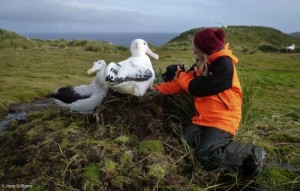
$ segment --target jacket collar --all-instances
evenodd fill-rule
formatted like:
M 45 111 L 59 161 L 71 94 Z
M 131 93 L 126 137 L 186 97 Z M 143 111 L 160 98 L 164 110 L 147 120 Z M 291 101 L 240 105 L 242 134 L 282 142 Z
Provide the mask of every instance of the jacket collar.
M 234 64 L 237 64 L 238 63 L 238 59 L 235 55 L 234 57 L 232 50 L 229 49 L 229 43 L 226 43 L 225 47 L 223 47 L 225 48 L 221 50 L 212 54 L 208 57 L 208 62 L 211 63 L 218 58 L 223 56 L 227 56 L 231 58 L 232 59 Z

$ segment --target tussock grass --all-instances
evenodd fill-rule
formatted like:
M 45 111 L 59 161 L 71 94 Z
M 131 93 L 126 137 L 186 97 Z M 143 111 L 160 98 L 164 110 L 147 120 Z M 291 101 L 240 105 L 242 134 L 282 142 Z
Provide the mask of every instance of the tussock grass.
M 244 132 L 250 131 L 254 121 L 259 117 L 261 110 L 259 106 L 260 106 L 260 100 L 264 99 L 260 95 L 259 89 L 258 89 L 250 82 L 248 82 L 241 80 L 241 84 L 243 93 L 242 112 L 242 117 L 241 126 L 239 131 L 243 131 Z

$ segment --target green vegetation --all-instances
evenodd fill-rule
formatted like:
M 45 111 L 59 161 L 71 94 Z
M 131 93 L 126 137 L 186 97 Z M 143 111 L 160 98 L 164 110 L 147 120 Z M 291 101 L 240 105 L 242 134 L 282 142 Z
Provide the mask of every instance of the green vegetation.
M 286 34 L 285 34 L 278 30 L 271 28 L 265 27 L 243 26 L 228 26 L 224 29 L 226 32 L 226 41 L 230 43 L 234 51 L 254 52 L 258 50 L 261 45 L 265 44 L 270 45 L 277 49 L 278 51 L 292 44 L 296 44 L 296 47 L 300 47 L 300 38 Z M 188 49 L 192 41 L 193 34 L 201 28 L 197 28 L 184 32 L 177 37 L 173 39 L 168 43 L 167 42 L 167 47 L 173 49 L 179 49 L 183 50 Z
M 14 184 L 29 184 L 33 186 L 30 190 L 233 190 L 249 190 L 257 184 L 265 185 L 276 191 L 300 190 L 299 161 L 300 146 L 300 100 L 299 53 L 288 54 L 280 52 L 281 48 L 293 43 L 300 47 L 299 40 L 274 29 L 263 27 L 245 27 L 229 26 L 226 30 L 227 38 L 239 60 L 237 67 L 244 93 L 243 118 L 237 140 L 246 143 L 251 143 L 262 146 L 267 152 L 267 158 L 264 162 L 264 168 L 261 175 L 253 179 L 243 179 L 233 172 L 222 174 L 218 171 L 206 171 L 193 159 L 193 152 L 183 140 L 181 132 L 182 124 L 188 121 L 193 112 L 191 96 L 185 94 L 178 96 L 165 96 L 151 92 L 140 98 L 109 92 L 107 99 L 98 109 L 93 116 L 77 115 L 58 109 L 43 97 L 55 89 L 67 85 L 85 84 L 92 81 L 93 76 L 88 76 L 86 72 L 95 60 L 104 59 L 107 63 L 120 61 L 131 55 L 127 47 L 117 47 L 104 42 L 95 42 L 75 40 L 42 41 L 37 39 L 26 39 L 13 32 L 0 30 L 0 93 L 0 114 L 5 118 L 7 112 L 21 112 L 25 109 L 27 113 L 27 121 L 12 120 L 5 131 L 0 134 L 0 183 L 5 185 Z M 158 78 L 156 82 L 160 81 L 159 74 L 170 64 L 184 63 L 188 69 L 195 61 L 191 49 L 191 36 L 199 29 L 192 29 L 175 38 L 163 46 L 150 48 L 160 56 L 160 60 L 152 62 Z M 44 107 L 34 105 L 49 105 Z
M 294 32 L 296 33 L 292 33 L 289 35 L 300 38 L 300 32 Z
M 142 154 L 158 153 L 162 154 L 164 149 L 162 143 L 161 145 L 160 141 L 154 140 L 145 140 L 147 141 L 143 141 L 139 144 L 138 149 L 139 153 Z

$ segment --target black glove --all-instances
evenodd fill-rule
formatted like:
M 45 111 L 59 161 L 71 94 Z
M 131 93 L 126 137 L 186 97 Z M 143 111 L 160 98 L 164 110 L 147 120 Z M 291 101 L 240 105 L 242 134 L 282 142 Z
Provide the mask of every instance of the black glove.
M 176 73 L 178 69 L 178 66 L 180 66 L 181 70 L 184 71 L 185 71 L 184 64 L 172 64 L 174 65 L 170 65 L 166 67 L 166 72 L 161 75 L 162 78 L 164 82 L 167 82 L 173 80 Z

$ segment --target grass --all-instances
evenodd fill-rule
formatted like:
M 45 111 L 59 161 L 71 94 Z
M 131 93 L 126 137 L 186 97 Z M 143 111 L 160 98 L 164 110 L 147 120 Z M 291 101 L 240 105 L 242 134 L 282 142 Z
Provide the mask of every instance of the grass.
M 271 54 L 262 53 L 258 54 L 243 54 L 240 58 L 239 70 L 241 79 L 252 82 L 256 88 L 260 89 L 261 97 L 260 101 L 263 106 L 262 111 L 266 111 L 273 114 L 275 113 L 279 113 L 283 114 L 288 113 L 293 113 L 299 120 L 299 108 L 300 102 L 299 98 L 300 92 L 300 78 L 296 71 L 300 71 L 299 70 L 300 65 L 298 61 L 300 58 L 299 54 L 292 55 L 286 54 Z
M 16 121 L 11 122 L 7 131 L 0 136 L 1 147 L 0 161 L 3 165 L 0 169 L 0 181 L 7 184 L 22 183 L 34 184 L 33 190 L 57 189 L 70 190 L 98 189 L 133 190 L 227 190 L 231 188 L 244 189 L 254 182 L 268 185 L 274 190 L 298 190 L 300 185 L 299 174 L 288 168 L 299 168 L 300 106 L 299 97 L 300 93 L 299 54 L 267 53 L 250 54 L 243 52 L 235 52 L 240 61 L 237 66 L 244 93 L 244 117 L 237 140 L 246 143 L 253 143 L 264 147 L 268 153 L 262 175 L 253 180 L 239 180 L 235 174 L 223 176 L 217 172 L 205 171 L 193 158 L 191 149 L 185 145 L 180 134 L 181 125 L 175 122 L 178 120 L 184 122 L 190 117 L 188 109 L 191 103 L 188 97 L 177 97 L 174 102 L 156 95 L 149 94 L 141 99 L 128 96 L 120 98 L 110 94 L 110 99 L 101 107 L 98 115 L 100 122 L 96 123 L 94 119 L 87 120 L 85 116 L 74 116 L 67 112 L 55 109 L 36 111 L 29 113 L 27 122 L 23 123 Z M 9 48 L 0 50 L 1 69 L 0 74 L 0 110 L 3 117 L 12 103 L 30 102 L 36 98 L 42 98 L 55 89 L 67 85 L 88 84 L 94 78 L 85 73 L 91 67 L 94 60 L 103 59 L 108 63 L 125 59 L 130 55 L 128 49 L 119 47 L 104 51 L 99 44 L 87 51 L 86 46 L 90 46 L 89 42 L 60 42 L 43 42 L 43 46 L 31 48 Z M 187 69 L 194 61 L 191 49 L 169 49 L 163 46 L 151 48 L 160 56 L 160 60 L 152 62 L 157 75 L 169 64 L 185 63 Z M 171 117 L 165 115 L 173 113 Z M 175 106 L 175 110 L 169 110 Z
M 97 52 L 84 51 L 75 47 L 76 48 L 67 48 L 63 49 L 57 48 L 53 48 L 33 50 L 1 50 L 0 54 L 1 66 L 3 68 L 0 73 L 1 77 L 0 82 L 1 99 L 0 104 L 0 111 L 3 111 L 10 103 L 27 102 L 37 97 L 43 97 L 55 89 L 67 85 L 77 85 L 90 83 L 94 76 L 88 76 L 86 72 L 92 65 L 93 61 L 100 59 L 105 59 L 108 63 L 114 59 L 121 59 L 126 57 L 126 55 L 114 54 L 114 58 L 111 58 L 111 54 L 101 54 Z

